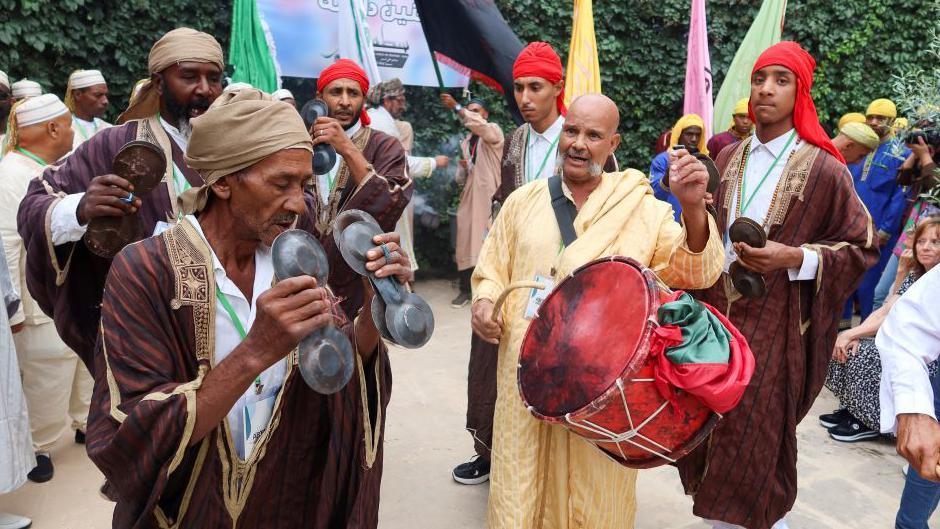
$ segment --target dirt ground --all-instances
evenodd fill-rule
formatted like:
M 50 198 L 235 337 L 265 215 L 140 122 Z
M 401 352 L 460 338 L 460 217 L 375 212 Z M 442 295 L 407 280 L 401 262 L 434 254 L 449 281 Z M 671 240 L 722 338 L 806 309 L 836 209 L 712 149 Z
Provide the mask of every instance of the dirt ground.
M 466 376 L 470 332 L 469 308 L 453 309 L 448 303 L 455 293 L 452 285 L 444 280 L 420 282 L 416 288 L 435 308 L 436 330 L 430 344 L 419 350 L 394 349 L 391 354 L 394 376 L 393 395 L 388 413 L 385 465 L 380 513 L 381 529 L 475 529 L 484 528 L 488 485 L 464 486 L 453 483 L 450 473 L 453 466 L 467 460 L 473 453 L 471 438 L 463 429 L 466 409 Z M 793 512 L 787 518 L 791 529 L 839 529 L 851 527 L 892 527 L 903 483 L 902 460 L 888 441 L 845 444 L 832 441 L 816 421 L 816 416 L 834 409 L 834 397 L 825 389 L 807 419 L 799 426 L 799 496 Z M 54 480 L 44 484 L 29 483 L 12 494 L 0 496 L 0 512 L 12 512 L 32 517 L 36 529 L 109 528 L 112 505 L 97 495 L 103 477 L 86 457 L 83 447 L 74 444 L 66 431 L 52 455 L 57 469 Z M 672 467 L 640 471 L 638 482 L 638 529 L 676 528 L 688 529 L 706 527 L 691 515 L 691 501 L 682 494 L 678 478 Z M 940 522 L 940 516 L 935 515 L 932 522 Z

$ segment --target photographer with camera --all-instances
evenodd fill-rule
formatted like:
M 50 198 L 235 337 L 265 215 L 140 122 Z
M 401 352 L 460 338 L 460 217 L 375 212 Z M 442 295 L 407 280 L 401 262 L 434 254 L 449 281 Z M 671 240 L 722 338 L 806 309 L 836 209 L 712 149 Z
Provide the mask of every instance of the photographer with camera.
M 911 151 L 904 147 L 899 155 L 894 139 L 894 126 L 897 115 L 897 108 L 894 102 L 887 99 L 875 99 L 868 107 L 866 113 L 866 123 L 879 136 L 880 144 L 872 153 L 859 162 L 848 166 L 853 179 L 855 189 L 871 215 L 875 231 L 875 241 L 882 252 L 878 263 L 867 271 L 861 284 L 848 300 L 844 309 L 842 328 L 848 328 L 855 313 L 856 303 L 862 321 L 870 315 L 874 307 L 874 292 L 885 269 L 898 238 L 906 202 L 906 193 L 904 187 L 898 183 L 898 175 L 903 161 Z
M 384 231 L 392 231 L 412 197 L 413 189 L 411 180 L 407 174 L 407 157 L 402 145 L 396 138 L 371 128 L 369 117 L 365 110 L 365 97 L 369 87 L 369 80 L 365 71 L 356 63 L 347 59 L 341 59 L 321 71 L 317 81 L 317 97 L 324 102 L 328 110 L 328 116 L 318 116 L 309 128 L 315 152 L 315 159 L 321 156 L 318 151 L 325 153 L 324 146 L 331 146 L 336 152 L 334 165 L 326 171 L 318 171 L 313 186 L 315 194 L 321 205 L 317 226 L 319 232 L 323 234 L 321 241 L 329 257 L 331 285 L 338 297 L 345 298 L 341 306 L 347 314 L 357 314 L 363 303 L 364 289 L 361 276 L 349 268 L 337 249 L 330 226 L 338 214 L 345 210 L 358 209 L 367 212 L 376 219 Z
M 929 216 L 940 214 L 940 188 L 938 184 L 940 180 L 940 131 L 934 123 L 920 122 L 917 130 L 910 131 L 903 139 L 911 153 L 902 164 L 898 177 L 898 185 L 909 186 L 907 197 L 907 205 L 903 215 L 904 223 L 897 243 L 894 248 L 875 290 L 874 297 L 874 305 L 876 309 L 882 305 L 889 294 L 897 288 L 897 271 L 902 253 L 906 250 L 911 234 L 919 221 Z

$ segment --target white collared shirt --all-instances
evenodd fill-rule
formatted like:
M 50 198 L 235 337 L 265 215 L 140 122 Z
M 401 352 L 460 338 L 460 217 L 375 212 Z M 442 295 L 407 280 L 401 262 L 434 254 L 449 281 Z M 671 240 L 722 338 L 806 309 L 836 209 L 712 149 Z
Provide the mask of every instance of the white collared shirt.
M 324 205 L 328 204 L 331 190 L 330 182 L 335 180 L 338 176 L 342 158 L 338 153 L 333 167 L 328 174 L 321 175 L 317 175 L 319 197 Z M 344 131 L 348 138 L 352 138 L 362 127 L 361 122 L 357 119 L 353 125 L 348 129 Z
M 74 130 L 73 145 L 73 151 L 84 142 L 102 130 L 113 125 L 97 117 L 90 121 L 86 121 L 78 117 L 73 115 L 73 126 Z
M 57 246 L 71 242 L 75 242 L 81 239 L 87 230 L 87 225 L 81 225 L 77 218 L 78 206 L 85 193 L 81 192 L 67 195 L 59 202 L 53 208 L 50 220 L 50 229 L 53 246 Z M 159 121 L 169 135 L 174 140 L 184 153 L 188 145 L 188 138 L 177 129 L 160 117 Z M 174 183 L 177 187 L 177 196 L 182 193 L 181 187 L 184 182 L 178 182 L 174 177 Z M 182 178 L 182 173 L 176 168 L 178 173 Z
M 542 133 L 537 132 L 529 125 L 527 140 L 524 172 L 527 182 L 542 179 L 546 179 L 554 175 L 557 158 L 558 143 L 565 118 L 559 115 L 554 123 Z M 551 148 L 555 152 L 548 152 Z
M 936 419 L 933 389 L 928 374 L 927 364 L 940 357 L 940 312 L 937 308 L 936 296 L 940 289 L 940 266 L 935 266 L 932 270 L 917 280 L 894 305 L 877 333 L 876 344 L 881 359 L 882 373 L 880 384 L 880 423 L 882 433 L 894 433 L 896 429 L 896 417 L 900 414 L 924 414 Z
M 768 215 L 776 189 L 790 156 L 800 147 L 801 139 L 794 128 L 764 144 L 758 137 L 756 133 L 752 134 L 749 153 L 743 179 L 746 195 L 743 200 L 748 207 L 740 214 L 763 225 Z M 790 281 L 815 279 L 818 266 L 818 253 L 802 247 L 803 261 L 801 268 L 787 269 Z M 738 215 L 738 189 L 728 190 L 733 194 L 729 212 L 728 229 Z M 731 264 L 736 258 L 726 227 L 725 238 L 726 261 L 724 270 L 727 272 Z M 766 179 L 761 186 L 757 187 L 766 174 Z
M 217 289 L 224 294 L 247 333 L 256 318 L 256 308 L 258 297 L 273 286 L 274 273 L 271 249 L 260 244 L 255 254 L 255 275 L 252 293 L 253 299 L 249 301 L 234 282 L 228 278 L 224 268 L 208 242 L 196 217 L 188 214 L 185 219 L 193 226 L 209 247 L 212 254 L 213 266 Z M 214 364 L 218 365 L 240 344 L 242 340 L 230 315 L 221 302 L 216 297 L 215 338 L 215 353 Z M 285 381 L 288 361 L 286 357 L 264 371 L 259 377 L 263 388 L 261 396 L 270 397 L 263 401 L 267 415 L 261 413 L 262 424 L 251 425 L 254 430 L 263 429 L 267 426 L 277 393 Z M 228 423 L 233 436 L 239 457 L 246 459 L 251 447 L 246 445 L 243 432 L 245 423 L 243 415 L 246 405 L 259 398 L 254 381 L 227 414 Z M 254 445 L 249 441 L 247 445 Z

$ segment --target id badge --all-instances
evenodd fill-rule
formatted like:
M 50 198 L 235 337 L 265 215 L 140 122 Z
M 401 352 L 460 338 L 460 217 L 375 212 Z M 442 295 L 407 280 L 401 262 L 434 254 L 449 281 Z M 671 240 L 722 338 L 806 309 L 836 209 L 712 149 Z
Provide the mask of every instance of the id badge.
M 546 286 L 544 289 L 531 289 L 529 299 L 525 311 L 524 318 L 531 321 L 536 315 L 539 308 L 554 288 L 555 284 L 552 278 L 536 274 L 533 280 Z
M 170 228 L 171 226 L 170 224 L 164 221 L 158 221 L 155 226 L 152 236 L 156 236 L 161 234 Z
M 255 445 L 262 436 L 270 421 L 277 396 L 277 390 L 258 395 L 251 395 L 246 398 L 242 411 L 242 438 L 246 459 L 250 456 Z

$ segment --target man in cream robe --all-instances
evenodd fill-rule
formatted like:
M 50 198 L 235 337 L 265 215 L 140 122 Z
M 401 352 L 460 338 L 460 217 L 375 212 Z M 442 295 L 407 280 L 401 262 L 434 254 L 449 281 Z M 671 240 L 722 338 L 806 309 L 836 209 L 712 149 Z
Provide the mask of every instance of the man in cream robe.
M 52 479 L 54 471 L 50 451 L 62 432 L 66 413 L 71 417 L 76 442 L 83 442 L 91 397 L 93 382 L 89 372 L 76 354 L 65 345 L 58 335 L 53 320 L 43 313 L 27 289 L 26 246 L 17 231 L 17 211 L 31 181 L 42 174 L 46 166 L 70 152 L 73 140 L 72 115 L 59 98 L 51 93 L 30 98 L 16 106 L 11 124 L 16 131 L 10 152 L 0 163 L 0 227 L 7 263 L 12 279 L 22 298 L 22 306 L 9 318 L 13 329 L 29 416 L 37 464 L 28 475 L 32 481 L 43 482 Z
M 540 276 L 553 278 L 556 284 L 580 265 L 604 256 L 619 255 L 630 257 L 653 269 L 665 283 L 676 288 L 701 288 L 713 284 L 720 275 L 724 257 L 720 236 L 712 217 L 705 212 L 706 168 L 686 151 L 679 151 L 670 169 L 671 187 L 682 203 L 684 227 L 674 221 L 671 206 L 654 198 L 647 177 L 637 170 L 602 174 L 601 166 L 620 143 L 616 129 L 619 118 L 615 103 L 601 95 L 587 95 L 573 102 L 562 128 L 558 163 L 566 196 L 579 209 L 573 225 L 579 238 L 565 249 L 551 203 L 548 180 L 532 181 L 509 196 L 485 242 L 473 278 L 473 328 L 483 339 L 500 343 L 488 523 L 490 529 L 528 528 L 575 529 L 622 529 L 634 526 L 636 471 L 620 466 L 587 442 L 563 428 L 536 420 L 525 408 L 516 388 L 520 345 L 529 323 L 523 316 L 530 292 L 518 291 L 509 296 L 496 323 L 492 321 L 493 302 L 510 283 Z

